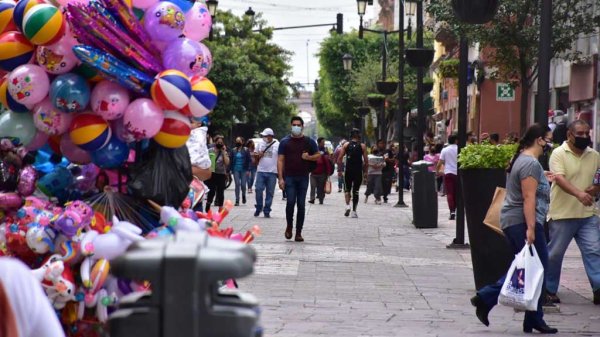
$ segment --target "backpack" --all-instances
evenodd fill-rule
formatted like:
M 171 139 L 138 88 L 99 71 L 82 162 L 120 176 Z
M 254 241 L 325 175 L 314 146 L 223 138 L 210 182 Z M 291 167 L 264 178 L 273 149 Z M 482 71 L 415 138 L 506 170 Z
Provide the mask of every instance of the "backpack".
M 363 162 L 363 152 L 362 147 L 360 142 L 351 141 L 348 145 L 346 152 L 346 168 L 362 170 Z
M 326 155 L 327 174 L 329 176 L 333 175 L 333 174 L 335 171 L 335 164 L 333 160 L 330 155 Z
M 306 136 L 304 136 L 304 141 L 305 143 L 304 148 L 306 152 L 310 155 L 314 154 L 315 152 L 311 150 L 310 138 Z M 316 161 L 312 161 L 304 160 L 306 162 L 307 166 L 308 172 L 311 172 L 315 170 L 317 166 L 317 162 Z

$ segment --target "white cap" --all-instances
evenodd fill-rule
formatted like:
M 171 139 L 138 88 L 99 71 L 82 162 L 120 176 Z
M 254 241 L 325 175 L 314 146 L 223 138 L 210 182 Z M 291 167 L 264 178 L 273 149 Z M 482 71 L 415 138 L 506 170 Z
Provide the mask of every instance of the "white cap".
M 264 136 L 274 136 L 274 133 L 272 129 L 270 128 L 265 128 L 261 134 L 259 135 Z

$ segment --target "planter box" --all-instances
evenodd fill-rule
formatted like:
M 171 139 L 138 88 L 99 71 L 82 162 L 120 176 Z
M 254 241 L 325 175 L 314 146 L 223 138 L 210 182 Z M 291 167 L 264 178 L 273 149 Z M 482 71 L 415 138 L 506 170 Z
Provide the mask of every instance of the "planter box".
M 486 226 L 483 222 L 497 186 L 505 187 L 506 181 L 506 172 L 502 169 L 468 169 L 461 171 L 461 184 L 471 251 L 474 277 L 476 289 L 495 282 L 506 273 L 514 257 L 513 253 L 505 238 Z
M 471 24 L 483 24 L 493 19 L 497 11 L 499 0 L 452 0 L 452 4 L 455 14 L 460 21 Z
M 391 95 L 395 93 L 398 87 L 398 82 L 392 82 L 378 81 L 377 80 L 376 85 L 378 92 L 384 95 Z
M 368 107 L 360 107 L 357 109 L 358 111 L 359 116 L 363 117 L 367 115 L 370 111 L 370 108 Z
M 407 48 L 405 54 L 406 52 L 406 60 L 409 65 L 413 67 L 428 67 L 432 64 L 434 55 L 434 49 L 418 48 Z
M 385 99 L 386 98 L 378 97 L 367 97 L 367 100 L 370 106 L 374 108 L 379 108 L 384 103 Z

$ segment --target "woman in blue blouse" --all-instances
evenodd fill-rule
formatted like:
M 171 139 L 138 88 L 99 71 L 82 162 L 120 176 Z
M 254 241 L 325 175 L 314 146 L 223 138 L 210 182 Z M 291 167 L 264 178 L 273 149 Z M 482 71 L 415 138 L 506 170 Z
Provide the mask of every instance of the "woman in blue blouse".
M 234 177 L 236 199 L 235 206 L 239 206 L 239 200 L 240 188 L 242 192 L 242 203 L 246 204 L 246 184 L 247 172 L 250 166 L 251 160 L 249 151 L 243 146 L 245 140 L 241 137 L 237 137 L 235 141 L 235 146 L 230 155 L 230 168 Z

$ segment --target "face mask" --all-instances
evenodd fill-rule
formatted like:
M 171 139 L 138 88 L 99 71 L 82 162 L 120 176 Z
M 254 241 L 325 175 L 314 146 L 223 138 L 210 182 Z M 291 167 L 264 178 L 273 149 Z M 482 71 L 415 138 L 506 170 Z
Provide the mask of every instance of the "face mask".
M 238 142 L 236 143 L 236 147 L 241 147 L 242 145 L 242 143 Z
M 263 137 L 263 142 L 268 143 L 266 144 L 270 143 L 268 138 L 267 137 Z
M 573 137 L 575 138 L 574 145 L 577 148 L 581 150 L 585 150 L 591 143 L 591 139 L 587 137 Z
M 302 127 L 300 126 L 292 126 L 291 131 L 293 135 L 297 136 L 301 134 L 302 132 Z
M 222 149 L 223 148 L 223 144 L 217 143 L 216 146 L 217 149 Z

